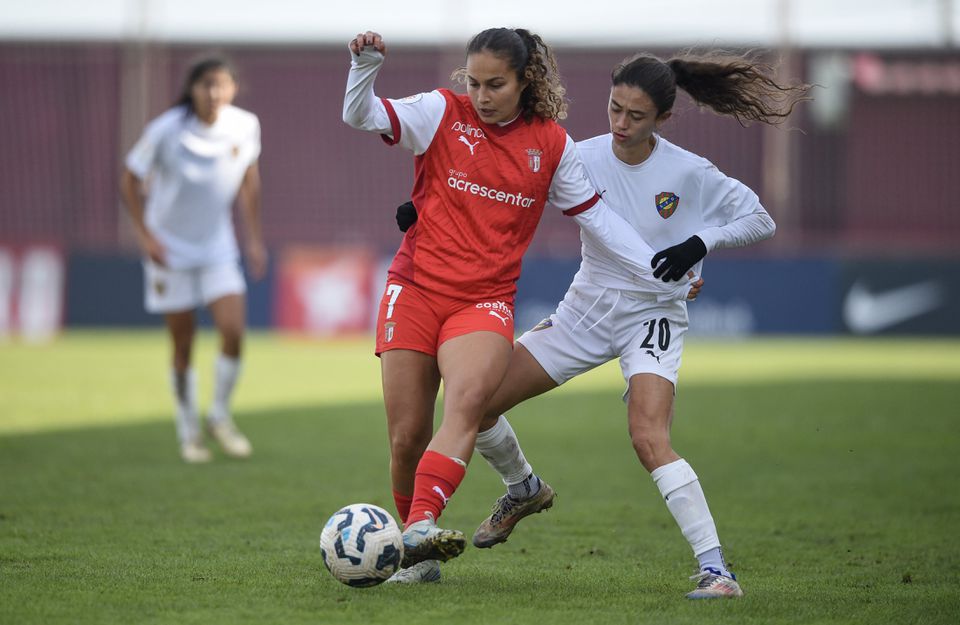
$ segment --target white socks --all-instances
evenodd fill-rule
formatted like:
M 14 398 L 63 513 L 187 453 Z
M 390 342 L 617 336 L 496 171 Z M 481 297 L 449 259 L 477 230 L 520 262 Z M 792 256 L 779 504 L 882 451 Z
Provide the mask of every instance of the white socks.
M 651 475 L 665 500 L 667 506 L 700 562 L 701 567 L 720 568 L 722 574 L 729 575 L 719 550 L 720 544 L 715 524 L 696 474 L 685 460 L 680 459 L 654 470 Z M 718 561 L 721 566 L 717 567 Z
M 220 353 L 215 363 L 215 383 L 213 401 L 209 414 L 209 422 L 217 423 L 230 417 L 230 400 L 240 372 L 240 359 L 232 358 Z
M 179 375 L 175 370 L 171 374 L 171 383 L 177 409 L 176 424 L 178 438 L 181 443 L 195 439 L 200 435 L 200 426 L 197 407 L 196 374 L 191 367 Z M 231 397 L 240 372 L 240 360 L 228 357 L 220 353 L 215 364 L 215 384 L 213 401 L 209 415 L 209 421 L 213 424 L 230 417 L 229 409 Z
M 181 373 L 171 370 L 171 385 L 177 409 L 176 420 L 176 427 L 178 439 L 182 443 L 197 438 L 200 432 L 199 423 L 196 406 L 196 376 L 192 368 L 188 368 Z
M 532 468 L 524 456 L 514 431 L 505 417 L 501 415 L 495 426 L 484 432 L 479 432 L 476 439 L 475 448 L 501 477 L 505 485 L 518 485 L 524 482 L 532 473 Z M 535 485 L 539 485 L 538 479 Z

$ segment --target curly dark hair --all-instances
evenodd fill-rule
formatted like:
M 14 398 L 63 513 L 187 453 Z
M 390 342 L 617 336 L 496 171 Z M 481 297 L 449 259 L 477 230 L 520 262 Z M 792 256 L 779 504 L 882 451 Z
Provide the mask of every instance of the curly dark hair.
M 466 55 L 487 51 L 506 60 L 510 68 L 515 71 L 518 79 L 528 83 L 521 95 L 521 113 L 527 121 L 535 117 L 556 120 L 565 118 L 567 109 L 566 92 L 560 78 L 554 53 L 541 37 L 525 29 L 493 28 L 480 32 L 471 39 L 466 48 Z M 452 78 L 460 82 L 466 81 L 466 67 L 461 67 L 453 72 Z

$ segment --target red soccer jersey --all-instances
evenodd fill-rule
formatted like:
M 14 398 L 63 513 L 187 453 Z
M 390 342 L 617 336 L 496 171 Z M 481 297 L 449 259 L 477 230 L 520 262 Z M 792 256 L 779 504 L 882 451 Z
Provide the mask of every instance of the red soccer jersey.
M 440 91 L 446 100 L 446 110 L 427 151 L 415 157 L 415 180 L 412 198 L 418 210 L 418 222 L 408 230 L 389 271 L 426 289 L 466 300 L 514 297 L 521 268 L 521 259 L 532 238 L 546 203 L 552 179 L 562 157 L 567 133 L 556 122 L 536 117 L 528 123 L 522 117 L 505 126 L 488 125 L 481 121 L 467 97 L 444 89 Z M 384 100 L 392 127 L 392 144 L 400 141 L 401 126 L 391 102 Z

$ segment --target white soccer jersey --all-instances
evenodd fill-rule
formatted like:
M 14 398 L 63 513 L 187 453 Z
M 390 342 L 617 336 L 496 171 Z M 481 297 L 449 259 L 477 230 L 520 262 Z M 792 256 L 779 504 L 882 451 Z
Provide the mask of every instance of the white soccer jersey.
M 658 136 L 652 154 L 640 165 L 627 165 L 613 154 L 611 134 L 606 134 L 577 143 L 578 148 L 588 174 L 597 191 L 608 206 L 626 220 L 657 251 L 677 244 L 696 234 L 703 240 L 708 251 L 725 247 L 738 247 L 768 238 L 775 233 L 774 222 L 761 205 L 756 194 L 742 183 L 725 175 L 706 159 L 681 148 Z M 589 237 L 582 236 L 582 268 L 594 282 L 610 288 L 636 290 L 634 282 L 603 248 L 592 243 Z M 702 261 L 692 268 L 697 275 L 702 275 Z
M 151 122 L 126 158 L 126 167 L 138 177 L 149 182 L 145 213 L 145 225 L 165 248 L 167 265 L 172 269 L 189 269 L 238 260 L 239 256 L 232 218 L 232 207 L 246 171 L 258 158 L 261 150 L 259 121 L 254 114 L 233 106 L 223 107 L 214 125 L 208 126 L 181 106 L 170 109 Z

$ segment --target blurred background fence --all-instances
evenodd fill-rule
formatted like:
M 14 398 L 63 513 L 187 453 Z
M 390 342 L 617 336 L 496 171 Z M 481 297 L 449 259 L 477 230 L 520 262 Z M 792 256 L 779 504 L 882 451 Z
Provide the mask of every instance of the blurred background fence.
M 411 191 L 413 164 L 409 153 L 347 128 L 340 118 L 348 58 L 345 45 L 356 27 L 323 44 L 233 40 L 215 42 L 75 36 L 64 40 L 30 33 L 0 38 L 0 333 L 42 337 L 58 326 L 157 324 L 143 313 L 138 254 L 117 192 L 122 158 L 147 123 L 175 100 L 187 65 L 199 53 L 213 49 L 227 53 L 240 69 L 241 89 L 237 104 L 258 114 L 262 124 L 263 224 L 274 263 L 268 279 L 250 290 L 251 323 L 326 334 L 367 328 L 382 280 L 383 266 L 400 241 L 392 213 Z M 779 65 L 783 78 L 818 83 L 813 102 L 802 105 L 782 128 L 743 127 L 681 99 L 663 134 L 672 141 L 712 160 L 721 170 L 754 188 L 779 225 L 776 238 L 748 249 L 711 254 L 706 267 L 707 290 L 691 311 L 696 329 L 708 334 L 741 335 L 757 332 L 957 334 L 960 327 L 960 209 L 960 55 L 950 34 L 927 45 L 806 45 L 785 41 L 761 53 Z M 620 43 L 590 48 L 567 37 L 556 48 L 572 107 L 564 125 L 576 140 L 607 132 L 606 107 L 611 67 L 640 48 L 667 57 L 683 47 L 678 40 L 645 47 Z M 571 222 L 548 210 L 526 260 L 518 304 L 518 328 L 533 323 L 552 308 L 575 269 L 579 252 L 578 230 Z M 379 95 L 397 97 L 450 84 L 449 72 L 462 63 L 462 42 L 427 45 L 408 36 L 392 48 L 376 87 Z M 706 48 L 731 43 L 715 37 Z M 956 19 L 951 2 L 943 18 Z M 733 41 L 732 48 L 745 49 L 747 41 Z

